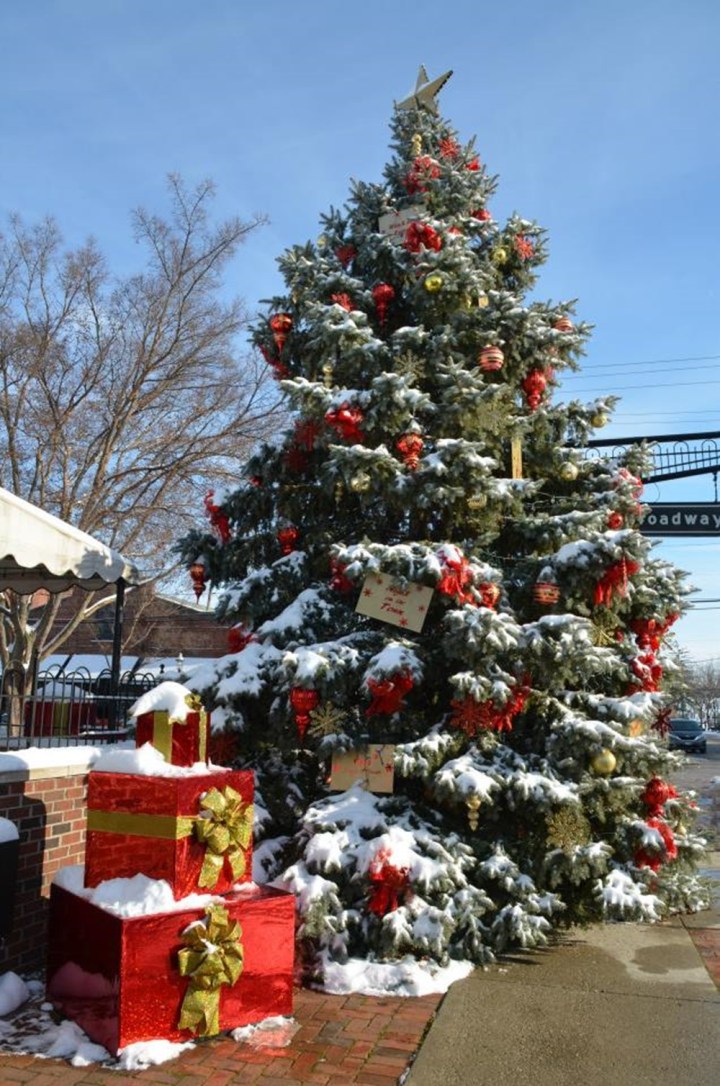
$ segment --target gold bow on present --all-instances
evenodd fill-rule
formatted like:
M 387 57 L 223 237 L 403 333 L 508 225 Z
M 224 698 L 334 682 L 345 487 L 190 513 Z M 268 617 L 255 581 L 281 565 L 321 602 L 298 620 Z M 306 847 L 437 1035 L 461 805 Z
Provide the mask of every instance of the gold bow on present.
M 244 955 L 241 941 L 242 929 L 238 921 L 229 919 L 227 908 L 219 904 L 207 907 L 205 920 L 199 920 L 188 927 L 182 935 L 186 946 L 178 951 L 178 964 L 180 975 L 189 977 L 190 981 L 181 1006 L 178 1029 L 188 1029 L 202 1036 L 212 1036 L 219 1032 L 220 989 L 222 985 L 234 986 L 243 971 Z
M 234 880 L 241 878 L 246 868 L 245 852 L 251 839 L 253 830 L 254 809 L 252 804 L 244 805 L 240 794 L 229 786 L 221 790 L 212 787 L 199 802 L 203 813 L 194 821 L 194 830 L 199 841 L 207 846 L 198 886 L 214 888 L 220 877 L 226 858 L 229 863 Z

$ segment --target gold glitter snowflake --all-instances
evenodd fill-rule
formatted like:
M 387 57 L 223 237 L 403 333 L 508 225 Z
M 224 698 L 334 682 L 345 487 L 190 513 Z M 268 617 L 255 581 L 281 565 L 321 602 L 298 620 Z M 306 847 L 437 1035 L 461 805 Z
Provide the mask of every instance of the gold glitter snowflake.
M 308 731 L 313 736 L 321 738 L 328 735 L 337 733 L 341 728 L 343 723 L 347 718 L 347 713 L 336 707 L 328 701 L 309 713 L 311 723 Z
M 616 617 L 610 612 L 600 612 L 595 617 L 591 627 L 591 640 L 594 645 L 600 647 L 609 647 L 617 644 L 616 634 L 618 627 L 618 623 Z
M 407 349 L 403 354 L 399 355 L 395 361 L 395 371 L 399 374 L 415 380 L 419 379 L 423 375 L 424 369 L 423 360 L 411 351 Z
M 590 826 L 587 820 L 580 810 L 573 806 L 564 806 L 548 815 L 546 819 L 548 844 L 569 853 L 574 847 L 588 843 L 591 839 Z

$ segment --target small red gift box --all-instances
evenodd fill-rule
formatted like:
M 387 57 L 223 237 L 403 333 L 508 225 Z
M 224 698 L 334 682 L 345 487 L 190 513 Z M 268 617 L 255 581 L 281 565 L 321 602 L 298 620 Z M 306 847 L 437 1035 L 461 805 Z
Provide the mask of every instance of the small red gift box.
M 252 771 L 214 771 L 189 776 L 167 777 L 93 771 L 89 774 L 86 849 L 85 886 L 92 887 L 105 880 L 143 875 L 168 881 L 177 900 L 195 892 L 224 893 L 237 883 L 251 880 L 254 777 Z
M 59 885 L 51 886 L 47 997 L 61 1013 L 78 1023 L 88 1036 L 114 1054 L 131 1043 L 159 1039 L 185 1041 L 260 1021 L 267 1017 L 292 1014 L 295 898 L 292 894 L 264 886 L 234 893 L 211 905 L 212 911 L 228 921 L 220 938 L 212 929 L 196 928 L 216 943 L 200 951 L 192 949 L 192 924 L 211 922 L 204 908 L 120 918 Z M 220 977 L 207 993 L 208 950 L 218 959 Z M 180 1028 L 181 1021 L 195 1020 L 193 1027 Z
M 139 747 L 148 742 L 162 754 L 169 763 L 182 766 L 190 766 L 200 761 L 207 761 L 210 723 L 210 715 L 203 710 L 189 711 L 184 721 L 172 718 L 167 710 L 156 710 L 136 716 L 136 745 Z

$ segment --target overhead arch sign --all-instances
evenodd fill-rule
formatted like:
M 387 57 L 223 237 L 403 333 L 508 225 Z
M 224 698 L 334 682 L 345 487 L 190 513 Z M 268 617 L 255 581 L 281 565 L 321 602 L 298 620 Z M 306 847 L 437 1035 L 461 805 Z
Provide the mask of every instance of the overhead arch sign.
M 653 503 L 649 505 L 648 511 L 640 528 L 641 533 L 648 536 L 720 536 L 720 502 L 713 503 Z

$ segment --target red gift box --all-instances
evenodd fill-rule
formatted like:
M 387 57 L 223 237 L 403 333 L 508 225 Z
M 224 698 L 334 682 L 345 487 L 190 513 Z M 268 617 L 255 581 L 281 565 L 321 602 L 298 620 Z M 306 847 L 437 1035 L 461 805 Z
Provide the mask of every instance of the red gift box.
M 202 908 L 132 917 L 119 917 L 66 889 L 53 884 L 50 902 L 50 938 L 46 997 L 66 1016 L 74 1020 L 91 1038 L 114 1054 L 131 1043 L 156 1039 L 183 1041 L 257 1022 L 269 1016 L 292 1015 L 295 895 L 264 886 L 233 893 L 212 904 L 226 911 L 229 919 L 240 923 L 239 977 L 234 982 L 222 984 L 210 998 L 216 1001 L 215 1027 L 178 1028 L 181 1016 L 187 1014 L 188 996 L 192 1002 L 193 977 L 181 974 L 180 956 L 188 945 L 187 927 L 207 916 Z
M 166 760 L 175 765 L 190 766 L 200 761 L 207 761 L 210 723 L 210 715 L 203 710 L 188 712 L 185 721 L 170 717 L 168 710 L 156 710 L 136 716 L 136 743 L 138 747 L 148 742 L 163 754 Z
M 166 777 L 93 771 L 89 774 L 85 878 L 85 886 L 92 887 L 105 880 L 142 874 L 169 882 L 176 900 L 196 892 L 225 893 L 235 884 L 251 880 L 254 776 L 251 771 L 214 771 L 190 776 Z

